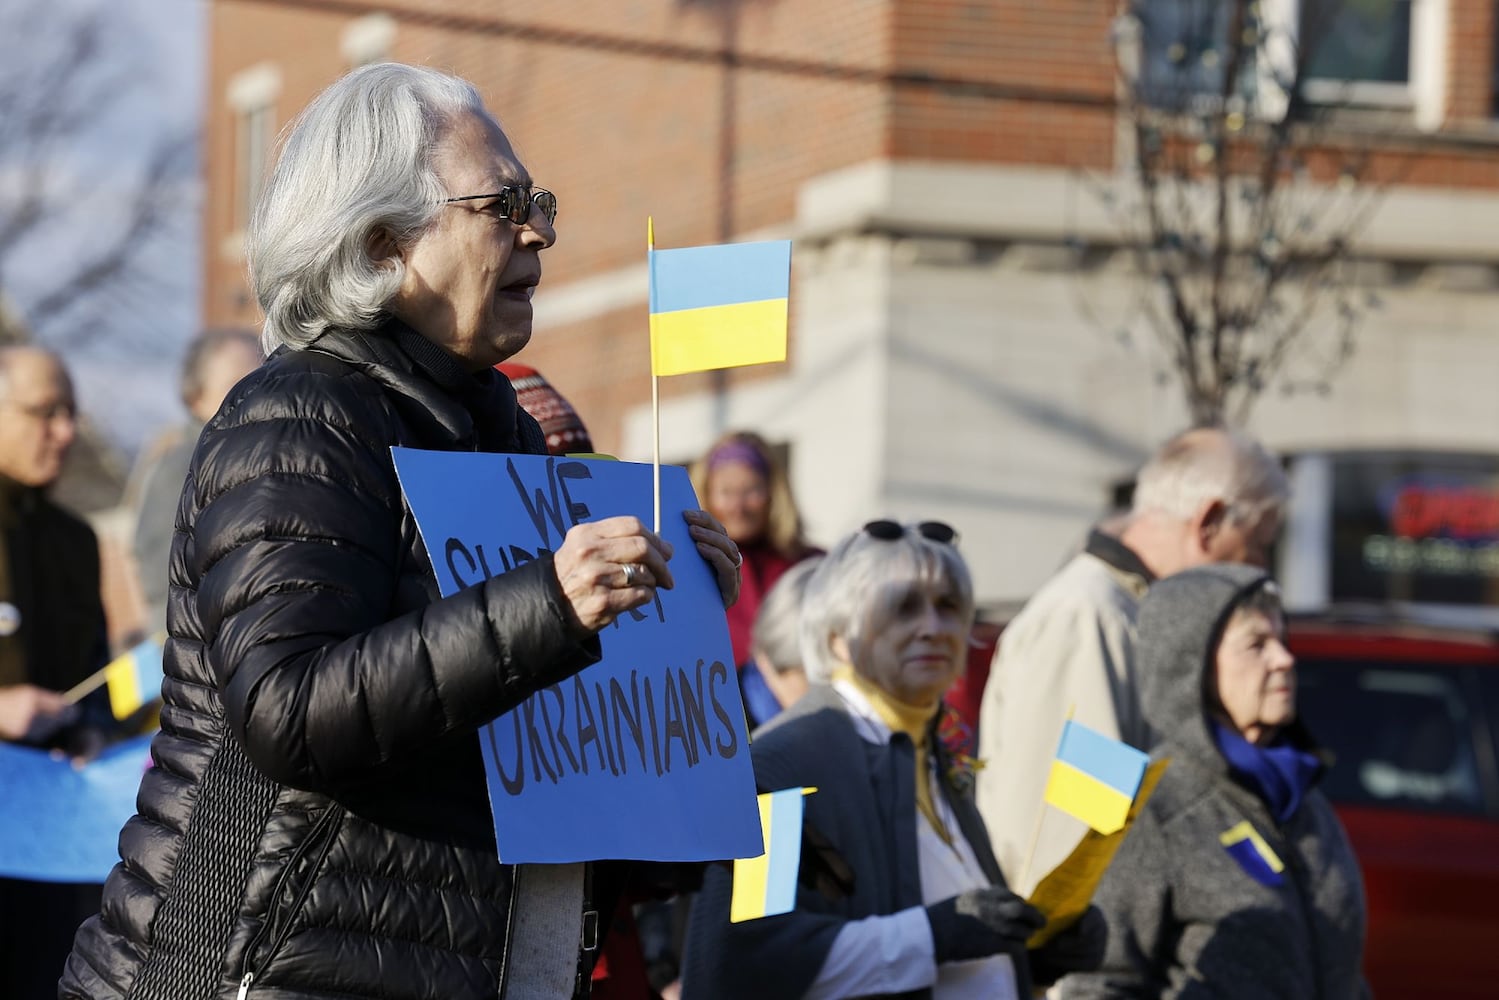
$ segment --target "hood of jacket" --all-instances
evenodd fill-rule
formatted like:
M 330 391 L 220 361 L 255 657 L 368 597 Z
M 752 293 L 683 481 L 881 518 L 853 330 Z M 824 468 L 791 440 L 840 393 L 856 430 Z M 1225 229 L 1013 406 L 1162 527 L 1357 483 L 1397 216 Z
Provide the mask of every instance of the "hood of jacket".
M 1143 709 L 1148 721 L 1164 741 L 1189 754 L 1192 758 L 1226 768 L 1211 731 L 1206 710 L 1209 673 L 1219 641 L 1234 607 L 1244 598 L 1271 583 L 1271 577 L 1262 569 L 1238 564 L 1214 564 L 1181 572 L 1154 583 L 1139 609 L 1137 651 L 1142 674 Z

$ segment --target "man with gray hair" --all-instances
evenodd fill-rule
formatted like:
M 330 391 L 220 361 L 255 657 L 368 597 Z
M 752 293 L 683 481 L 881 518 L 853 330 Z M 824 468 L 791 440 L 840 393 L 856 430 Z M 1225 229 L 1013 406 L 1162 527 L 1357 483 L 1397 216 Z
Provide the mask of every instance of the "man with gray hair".
M 1167 441 L 1138 474 L 1132 511 L 1113 526 L 1093 529 L 1084 548 L 1035 594 L 1003 632 L 980 704 L 980 756 L 986 763 L 977 780 L 978 803 L 986 821 L 997 858 L 1011 884 L 1024 894 L 1073 850 L 1085 830 L 1083 823 L 1043 805 L 1043 792 L 1066 717 L 1146 751 L 1154 739 L 1141 709 L 1134 645 L 1137 607 L 1152 580 L 1207 563 L 1230 562 L 1267 566 L 1281 523 L 1289 487 L 1278 461 L 1259 444 L 1236 430 L 1197 427 Z
M 231 328 L 209 328 L 190 341 L 182 363 L 180 394 L 189 419 L 159 438 L 142 465 L 136 523 L 132 546 L 142 593 L 147 605 L 146 631 L 156 632 L 164 628 L 168 561 L 178 503 L 198 437 L 232 387 L 263 360 L 258 336 L 250 330 Z
M 47 493 L 60 476 L 77 432 L 73 386 L 61 358 L 43 347 L 0 346 L 0 741 L 87 756 L 100 745 L 109 714 L 103 691 L 73 705 L 61 694 L 103 667 L 108 653 L 105 616 L 101 600 L 99 550 L 94 532 L 84 521 L 52 501 Z M 100 886 L 34 882 L 17 878 L 0 878 L 0 997 L 17 1000 L 54 996 L 57 974 L 78 924 L 99 907 Z M 0 797 L 0 808 L 12 807 Z

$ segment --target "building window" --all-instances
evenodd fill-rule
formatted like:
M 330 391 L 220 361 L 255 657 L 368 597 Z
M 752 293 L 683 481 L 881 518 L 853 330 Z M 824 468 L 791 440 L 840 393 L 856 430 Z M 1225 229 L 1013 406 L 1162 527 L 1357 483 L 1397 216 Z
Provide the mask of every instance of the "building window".
M 340 43 L 341 52 L 350 69 L 390 59 L 397 28 L 395 20 L 386 13 L 375 13 L 355 19 L 342 32 Z
M 1140 98 L 1153 107 L 1182 112 L 1211 112 L 1222 94 L 1227 36 L 1232 20 L 1233 2 L 1193 2 L 1189 0 L 1139 0 L 1134 7 L 1139 26 L 1140 56 Z M 1248 52 L 1240 71 L 1236 95 L 1251 102 L 1256 88 L 1256 52 Z M 1250 4 L 1245 16 L 1252 31 L 1257 5 Z
M 1499 0 L 1495 0 L 1490 42 L 1491 52 L 1491 114 L 1499 117 Z
M 234 233 L 242 233 L 248 224 L 259 196 L 269 168 L 276 128 L 275 108 L 281 87 L 281 74 L 272 64 L 260 64 L 238 74 L 231 79 L 228 90 L 228 103 L 233 119 L 233 194 L 232 225 Z
M 235 143 L 235 228 L 243 230 L 248 224 L 264 182 L 274 133 L 273 119 L 274 111 L 268 104 L 245 109 L 237 115 Z
M 1448 12 L 1450 0 L 1256 0 L 1243 5 L 1243 31 L 1258 42 L 1243 59 L 1236 95 L 1262 116 L 1273 118 L 1283 113 L 1300 46 L 1311 46 L 1302 79 L 1302 95 L 1311 103 L 1337 106 L 1411 109 L 1418 127 L 1436 128 L 1445 116 Z M 1209 111 L 1221 93 L 1230 32 L 1238 0 L 1135 0 L 1134 13 L 1139 25 L 1141 97 L 1157 107 L 1185 111 Z
M 1386 105 L 1412 104 L 1411 84 L 1413 0 L 1348 0 L 1340 5 L 1303 1 L 1299 12 L 1298 37 L 1314 45 L 1305 71 L 1305 94 L 1312 101 Z

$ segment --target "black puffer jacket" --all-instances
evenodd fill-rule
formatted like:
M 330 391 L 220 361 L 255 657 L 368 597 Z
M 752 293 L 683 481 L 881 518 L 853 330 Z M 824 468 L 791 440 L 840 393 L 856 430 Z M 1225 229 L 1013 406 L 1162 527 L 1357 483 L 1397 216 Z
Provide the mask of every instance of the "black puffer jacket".
M 378 334 L 330 334 L 305 351 L 281 351 L 239 385 L 202 436 L 179 509 L 173 547 L 162 730 L 132 818 L 121 834 L 122 862 L 108 878 L 102 915 L 83 925 L 64 974 L 60 996 L 141 1000 L 232 999 L 246 982 L 252 1000 L 346 997 L 437 1000 L 500 996 L 510 930 L 512 870 L 498 863 L 475 727 L 598 658 L 597 639 L 578 637 L 549 557 L 440 600 L 428 559 L 398 486 L 388 447 L 543 452 L 545 442 L 503 378 L 472 377 L 411 331 L 393 325 Z

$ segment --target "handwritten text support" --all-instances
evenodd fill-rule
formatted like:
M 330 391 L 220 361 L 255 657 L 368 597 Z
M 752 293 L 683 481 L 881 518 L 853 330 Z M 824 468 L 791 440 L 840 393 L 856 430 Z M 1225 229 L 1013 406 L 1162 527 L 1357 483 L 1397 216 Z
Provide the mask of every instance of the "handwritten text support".
M 712 860 L 759 855 L 762 849 L 745 723 L 721 601 L 713 574 L 697 552 L 679 512 L 698 507 L 684 469 L 662 468 L 662 533 L 675 549 L 671 567 L 677 586 L 603 630 L 601 661 L 572 678 L 544 689 L 479 732 L 500 855 L 508 863 L 554 863 L 611 858 L 654 860 Z M 626 513 L 649 521 L 652 494 L 650 465 L 534 456 L 431 452 L 397 448 L 392 450 L 403 489 L 416 518 L 444 596 L 556 551 L 570 526 Z

